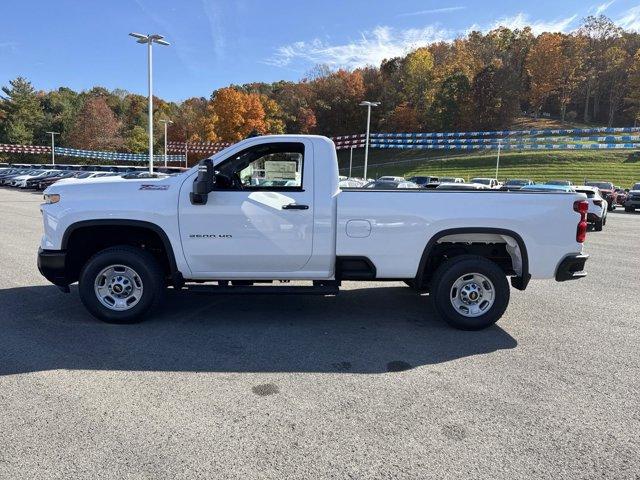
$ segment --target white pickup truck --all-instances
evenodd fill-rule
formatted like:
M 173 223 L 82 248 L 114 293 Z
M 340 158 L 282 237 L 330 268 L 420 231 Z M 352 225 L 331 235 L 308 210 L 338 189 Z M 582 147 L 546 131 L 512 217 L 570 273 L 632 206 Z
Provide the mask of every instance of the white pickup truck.
M 126 323 L 137 321 L 157 307 L 166 287 L 209 290 L 213 293 L 309 293 L 334 295 L 343 280 L 402 280 L 418 292 L 429 292 L 438 314 L 456 328 L 480 329 L 497 322 L 510 302 L 509 276 L 513 287 L 524 291 L 531 278 L 563 281 L 582 277 L 587 255 L 582 253 L 586 229 L 586 196 L 573 193 L 510 192 L 491 190 L 339 190 L 338 165 L 334 143 L 322 136 L 279 135 L 250 138 L 233 145 L 182 174 L 164 178 L 129 179 L 116 177 L 57 182 L 46 190 L 42 208 L 44 231 L 38 255 L 38 269 L 47 279 L 68 293 L 70 284 L 78 281 L 80 298 L 91 314 L 107 322 Z M 307 286 L 292 286 L 288 280 L 313 281 Z

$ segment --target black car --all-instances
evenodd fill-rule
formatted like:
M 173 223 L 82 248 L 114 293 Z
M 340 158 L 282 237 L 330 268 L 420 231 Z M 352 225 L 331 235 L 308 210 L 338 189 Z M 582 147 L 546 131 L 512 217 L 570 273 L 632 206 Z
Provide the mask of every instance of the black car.
M 511 191 L 515 190 L 519 190 L 523 187 L 528 185 L 532 185 L 535 183 L 529 179 L 510 179 L 505 182 L 502 188 L 503 190 L 507 190 Z

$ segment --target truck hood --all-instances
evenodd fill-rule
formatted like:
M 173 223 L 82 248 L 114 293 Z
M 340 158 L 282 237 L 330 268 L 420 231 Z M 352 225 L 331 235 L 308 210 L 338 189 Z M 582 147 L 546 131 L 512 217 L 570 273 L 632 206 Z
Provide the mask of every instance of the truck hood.
M 85 197 L 101 197 L 118 194 L 126 193 L 130 195 L 137 191 L 164 191 L 176 189 L 177 190 L 184 179 L 183 174 L 161 178 L 126 179 L 119 176 L 99 177 L 95 178 L 79 179 L 72 178 L 62 179 L 47 187 L 44 193 L 58 193 L 62 195 L 77 195 Z

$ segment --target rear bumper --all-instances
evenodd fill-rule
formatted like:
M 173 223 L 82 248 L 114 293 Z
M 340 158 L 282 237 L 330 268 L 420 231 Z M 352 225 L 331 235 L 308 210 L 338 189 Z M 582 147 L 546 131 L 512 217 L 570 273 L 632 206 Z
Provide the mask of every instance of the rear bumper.
M 584 271 L 584 267 L 589 255 L 585 254 L 574 254 L 566 257 L 561 261 L 556 270 L 555 280 L 559 282 L 577 279 L 585 277 L 587 275 Z
M 66 251 L 56 250 L 44 250 L 39 247 L 37 265 L 40 272 L 44 277 L 52 283 L 59 286 L 67 286 L 71 283 L 67 278 L 66 263 L 67 265 Z

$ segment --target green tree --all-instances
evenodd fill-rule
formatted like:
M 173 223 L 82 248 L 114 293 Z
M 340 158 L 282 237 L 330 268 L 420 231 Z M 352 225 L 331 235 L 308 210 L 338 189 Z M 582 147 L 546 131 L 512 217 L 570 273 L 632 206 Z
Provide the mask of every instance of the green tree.
M 141 126 L 137 125 L 130 130 L 125 134 L 124 140 L 124 144 L 128 151 L 134 153 L 148 153 L 148 134 L 145 128 Z
M 471 89 L 471 85 L 466 75 L 463 72 L 459 71 L 453 73 L 444 79 L 440 88 L 436 94 L 433 107 L 433 114 L 434 122 L 439 130 L 452 130 L 463 129 L 470 125 L 469 120 L 470 109 L 469 108 Z
M 10 82 L 10 86 L 1 88 L 4 95 L 1 95 L 0 110 L 4 119 L 0 127 L 0 137 L 3 142 L 21 144 L 32 144 L 43 125 L 44 113 L 38 95 L 29 81 L 21 76 Z

